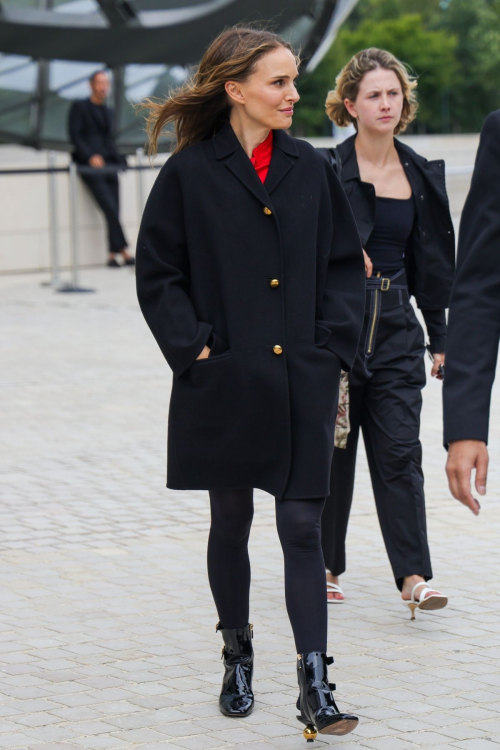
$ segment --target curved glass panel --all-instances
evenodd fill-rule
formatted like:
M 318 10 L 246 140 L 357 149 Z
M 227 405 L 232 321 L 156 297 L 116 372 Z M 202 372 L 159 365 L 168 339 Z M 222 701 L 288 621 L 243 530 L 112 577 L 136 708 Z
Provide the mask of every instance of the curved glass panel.
M 67 13 L 73 13 L 86 14 L 99 11 L 100 7 L 96 0 L 53 0 L 52 5 L 55 11 Z
M 0 89 L 7 91 L 16 91 L 30 93 L 34 92 L 37 74 L 37 64 L 28 57 L 13 55 L 0 55 Z
M 30 124 L 33 95 L 35 90 L 37 78 L 38 66 L 29 58 L 13 55 L 1 55 L 0 61 L 0 136 L 4 141 L 6 133 L 14 139 L 28 138 L 30 134 Z
M 253 17 L 267 17 L 270 7 L 277 11 L 277 30 L 299 47 L 307 61 L 332 40 L 337 28 L 358 0 L 284 0 L 280 9 L 278 0 L 129 0 L 131 11 L 124 10 L 123 0 L 109 0 L 101 6 L 97 0 L 0 0 L 0 37 L 9 54 L 0 54 L 0 142 L 17 142 L 40 148 L 68 149 L 67 119 L 71 101 L 89 97 L 89 76 L 95 71 L 105 69 L 105 64 L 92 59 L 97 49 L 106 48 L 109 64 L 116 66 L 109 70 L 111 85 L 110 104 L 114 105 L 117 142 L 122 151 L 130 152 L 143 145 L 145 138 L 142 120 L 135 114 L 134 105 L 145 97 L 163 97 L 187 78 L 188 70 L 184 65 L 194 63 L 218 30 L 237 21 L 237 10 Z M 186 16 L 181 12 L 199 6 L 205 11 L 199 16 L 193 12 Z M 181 38 L 176 26 L 179 17 L 183 17 Z M 73 59 L 43 59 L 52 54 Z M 162 13 L 177 9 L 181 14 Z
M 40 4 L 39 0 L 3 0 L 2 4 L 6 7 L 18 8 L 35 9 L 40 8 Z

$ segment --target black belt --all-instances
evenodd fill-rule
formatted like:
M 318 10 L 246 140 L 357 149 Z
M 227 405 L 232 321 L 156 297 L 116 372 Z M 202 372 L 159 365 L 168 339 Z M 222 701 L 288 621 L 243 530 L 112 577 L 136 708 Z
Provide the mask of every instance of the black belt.
M 379 290 L 386 293 L 390 289 L 408 290 L 407 284 L 395 284 L 394 282 L 405 273 L 405 269 L 400 269 L 394 276 L 390 277 L 373 276 L 366 279 L 366 291 L 372 291 Z
M 369 377 L 372 374 L 368 368 L 368 364 L 369 358 L 373 355 L 375 347 L 377 329 L 380 318 L 381 305 L 380 292 L 386 292 L 391 289 L 396 290 L 408 290 L 407 284 L 393 283 L 403 275 L 406 282 L 405 272 L 404 268 L 391 277 L 382 277 L 381 272 L 376 275 L 366 279 L 366 290 L 372 293 L 371 296 L 370 313 L 364 350 L 365 357 L 364 362 L 365 370 Z

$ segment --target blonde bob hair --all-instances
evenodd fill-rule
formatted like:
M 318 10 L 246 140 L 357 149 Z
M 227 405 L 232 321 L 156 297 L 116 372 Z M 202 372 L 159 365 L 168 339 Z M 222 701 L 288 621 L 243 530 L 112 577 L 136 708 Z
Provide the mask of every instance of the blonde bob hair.
M 325 104 L 326 114 L 338 127 L 347 127 L 352 122 L 357 130 L 357 121 L 348 111 L 344 102 L 346 98 L 354 103 L 358 95 L 361 81 L 368 72 L 378 69 L 392 70 L 399 79 L 402 89 L 404 102 L 400 120 L 395 129 L 395 135 L 405 131 L 407 127 L 415 118 L 418 107 L 416 92 L 417 81 L 405 65 L 389 52 L 376 48 L 369 48 L 356 53 L 342 69 L 336 79 L 336 88 L 329 92 Z

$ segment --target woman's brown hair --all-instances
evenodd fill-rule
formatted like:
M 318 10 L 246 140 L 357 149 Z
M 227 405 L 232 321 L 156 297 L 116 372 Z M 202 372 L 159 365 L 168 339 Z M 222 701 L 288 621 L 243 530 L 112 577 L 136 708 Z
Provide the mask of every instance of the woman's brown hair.
M 277 35 L 267 30 L 244 27 L 234 27 L 223 32 L 214 40 L 205 53 L 194 75 L 179 88 L 171 92 L 165 100 L 147 99 L 140 104 L 138 108 L 147 113 L 146 122 L 149 143 L 148 154 L 153 155 L 157 152 L 158 141 L 165 127 L 174 125 L 177 143 L 174 154 L 198 142 L 211 138 L 220 128 L 223 122 L 229 118 L 230 107 L 225 88 L 225 83 L 232 80 L 243 81 L 252 73 L 258 60 L 263 56 L 277 48 L 283 47 L 293 52 L 291 45 Z
M 404 64 L 388 51 L 375 48 L 369 48 L 356 53 L 342 69 L 336 79 L 336 88 L 328 93 L 325 105 L 327 115 L 338 127 L 345 127 L 352 123 L 357 127 L 356 119 L 350 115 L 344 103 L 345 99 L 355 102 L 362 79 L 368 72 L 379 68 L 393 71 L 399 79 L 402 89 L 404 102 L 400 120 L 394 131 L 396 135 L 405 131 L 407 127 L 415 118 L 418 106 L 416 94 L 417 81 Z

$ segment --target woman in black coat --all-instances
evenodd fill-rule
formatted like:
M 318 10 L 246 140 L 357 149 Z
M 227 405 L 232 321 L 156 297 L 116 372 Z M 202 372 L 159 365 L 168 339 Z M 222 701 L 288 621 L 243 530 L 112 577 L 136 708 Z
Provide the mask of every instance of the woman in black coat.
M 333 603 L 344 601 L 337 577 L 345 571 L 345 540 L 353 493 L 358 436 L 362 429 L 380 524 L 393 572 L 404 603 L 411 610 L 412 620 L 416 609 L 438 609 L 446 605 L 447 597 L 425 584 L 432 576 L 427 537 L 420 432 L 421 390 L 425 384 L 424 335 L 409 299 L 412 294 L 423 314 L 430 340 L 428 349 L 433 359 L 432 375 L 442 379 L 446 328 L 445 314 L 453 278 L 455 254 L 454 235 L 446 191 L 443 161 L 429 162 L 394 138 L 416 115 L 415 81 L 410 79 L 404 65 L 388 52 L 372 48 L 356 54 L 337 77 L 337 88 L 328 95 L 326 108 L 330 118 L 340 127 L 354 122 L 357 132 L 326 157 L 332 159 L 353 210 L 363 245 L 367 269 L 365 322 L 355 363 L 349 377 L 349 406 L 351 430 L 344 450 L 337 450 L 333 458 L 330 492 L 322 518 L 322 539 L 327 575 L 327 597 Z
M 362 323 L 364 296 L 364 266 L 359 238 L 348 202 L 330 166 L 311 146 L 286 135 L 298 96 L 294 82 L 298 71 L 290 46 L 272 33 L 238 28 L 223 33 L 208 49 L 193 80 L 162 103 L 146 102 L 152 146 L 167 123 L 176 125 L 177 149 L 161 171 L 146 205 L 137 245 L 137 291 L 142 311 L 174 375 L 169 417 L 167 486 L 174 489 L 209 490 L 212 520 L 208 549 L 208 573 L 224 643 L 225 674 L 220 701 L 221 712 L 229 716 L 247 716 L 253 708 L 252 676 L 253 656 L 249 618 L 250 569 L 247 544 L 253 515 L 253 487 L 275 495 L 278 532 L 284 552 L 286 601 L 298 652 L 299 709 L 308 733 L 344 734 L 355 728 L 358 718 L 338 712 L 328 686 L 326 664 L 327 619 L 319 522 L 329 485 L 340 368 L 352 368 Z

